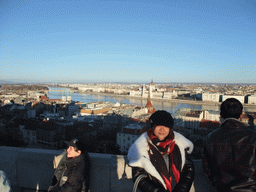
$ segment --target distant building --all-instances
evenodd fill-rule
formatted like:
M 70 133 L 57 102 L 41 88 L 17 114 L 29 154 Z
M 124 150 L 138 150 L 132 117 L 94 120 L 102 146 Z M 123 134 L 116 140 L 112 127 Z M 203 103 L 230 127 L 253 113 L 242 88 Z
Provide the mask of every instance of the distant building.
M 222 95 L 221 98 L 221 102 L 222 102 L 229 98 L 234 98 L 238 100 L 239 100 L 243 105 L 245 101 L 245 97 L 244 96 L 236 95 Z
M 204 119 L 212 121 L 218 121 L 219 123 L 220 119 L 220 112 L 218 111 L 209 110 L 205 110 L 205 114 Z
M 150 93 L 149 91 L 148 96 L 147 103 L 145 107 L 146 108 L 148 109 L 148 113 L 152 114 L 153 113 L 157 110 L 153 107 L 153 106 L 150 100 Z
M 47 96 L 43 95 L 45 96 L 39 96 L 39 99 L 42 101 L 48 100 Z
M 198 110 L 193 110 L 189 112 L 188 112 L 185 117 L 184 119 L 185 123 L 185 128 L 193 134 L 195 131 L 199 126 L 200 122 L 204 117 L 204 111 Z
M 62 101 L 65 102 L 67 101 L 65 92 L 63 92 L 62 97 Z
M 154 84 L 153 80 L 152 78 L 150 85 L 149 86 L 149 91 L 152 96 L 152 92 L 156 90 L 155 83 Z
M 5 105 L 12 104 L 11 99 L 4 98 L 2 101 L 2 105 L 4 106 Z
M 70 102 L 71 102 L 71 92 L 69 92 L 67 96 L 67 101 Z
M 31 144 L 32 143 L 37 143 L 36 132 L 37 127 L 38 123 L 39 122 L 31 121 L 27 121 L 25 124 L 23 129 L 20 129 L 23 131 L 23 135 L 25 143 Z
M 127 153 L 130 147 L 134 142 L 142 133 L 146 131 L 145 127 L 144 129 L 145 124 L 137 123 L 133 123 L 128 125 L 123 128 L 120 129 L 117 133 L 117 139 L 116 144 L 120 146 L 120 151 L 125 154 Z
M 12 115 L 15 117 L 23 119 L 26 119 L 27 117 L 27 108 L 26 110 L 24 106 L 18 106 L 18 107 L 12 110 L 10 110 Z
M 114 93 L 117 94 L 126 94 L 124 95 L 128 94 L 128 91 L 125 89 L 114 89 Z
M 220 126 L 220 122 L 218 121 L 213 121 L 205 119 L 202 119 L 199 124 L 198 128 L 196 129 L 195 134 L 203 135 L 203 136 L 208 134 L 216 129 Z
M 52 119 L 56 119 L 60 116 L 59 113 L 50 112 L 48 111 L 44 111 L 44 113 L 40 114 L 40 117 L 43 119 L 49 120 Z
M 203 89 L 202 91 L 202 88 L 198 88 L 194 89 L 194 92 L 197 94 L 202 93 Z
M 145 114 L 148 114 L 148 108 L 144 107 L 136 107 L 134 110 L 134 111 L 131 116 L 134 117 L 138 117 Z
M 27 94 L 27 98 L 36 99 L 36 93 L 33 91 L 28 91 Z
M 39 101 L 40 100 L 40 96 L 45 96 L 45 94 L 44 93 L 40 93 L 37 89 L 35 96 L 36 96 L 36 100 Z
M 69 121 L 64 119 L 57 119 L 59 120 L 55 120 L 54 123 L 56 123 L 58 125 L 65 127 L 66 126 L 70 126 L 74 125 L 74 122 L 73 121 Z
M 180 127 L 187 131 L 190 134 L 195 134 L 196 130 L 197 130 L 202 119 L 209 118 L 209 112 L 204 110 L 196 110 L 189 108 L 182 108 L 175 112 L 176 113 L 172 116 L 174 117 L 175 125 Z
M 83 122 L 84 123 L 80 123 L 78 126 L 78 131 L 77 129 L 79 136 L 80 137 L 84 139 L 84 140 L 88 142 L 97 139 L 97 130 L 95 129 L 94 128 L 92 124 Z
M 220 100 L 220 93 L 215 93 L 207 92 L 209 93 L 204 92 L 203 94 L 202 92 L 202 101 L 217 102 L 221 101 Z
M 131 90 L 129 94 L 131 97 L 142 97 L 143 93 L 142 95 L 142 91 L 136 90 Z
M 153 113 L 157 110 L 153 107 L 153 106 L 150 100 L 148 100 L 146 106 L 144 107 L 148 109 L 148 113 L 152 114 Z
M 145 84 L 143 84 L 140 88 L 132 89 L 131 89 L 128 95 L 132 96 L 133 97 L 147 98 L 148 96 L 148 94 L 150 94 L 150 98 L 159 99 L 171 99 L 176 98 L 178 97 L 178 93 L 177 91 L 173 89 L 168 91 L 167 88 L 162 87 L 160 88 L 156 88 L 156 86 L 154 82 L 153 83 L 153 79 L 147 88 Z M 184 94 L 184 93 L 184 91 L 179 91 L 180 94 Z M 186 93 L 190 93 L 187 91 L 185 91 Z M 147 89 L 148 87 L 148 91 Z
M 148 91 L 146 91 L 146 87 L 144 83 L 142 87 L 141 96 L 142 98 L 146 98 L 148 95 Z
M 177 97 L 177 92 L 174 90 L 170 91 L 169 92 L 167 91 L 163 92 L 163 98 L 166 99 L 172 99 Z
M 196 100 L 200 100 L 201 102 L 202 98 L 202 93 L 196 93 Z
M 77 105 L 73 103 L 69 104 L 66 105 L 67 111 L 67 115 L 70 116 L 74 115 L 80 110 L 79 105 Z
M 107 115 L 108 113 L 111 109 L 112 108 L 100 108 L 96 109 L 79 109 L 78 111 L 79 115 L 83 116 L 92 115 Z
M 120 115 L 106 115 L 108 116 L 104 116 L 103 119 L 103 129 L 113 129 L 121 127 L 123 123 L 123 119 L 124 120 L 122 116 Z
M 28 119 L 33 118 L 37 117 L 36 116 L 36 110 L 31 108 L 30 108 L 28 109 L 27 110 L 27 117 Z
M 248 104 L 256 104 L 256 95 L 251 95 L 249 96 L 248 97 Z
M 52 146 L 57 146 L 57 142 L 55 141 L 55 137 L 58 130 L 58 125 L 52 122 L 46 121 L 42 121 L 44 122 L 40 122 L 39 125 L 36 130 L 36 134 L 37 142 L 45 145 Z

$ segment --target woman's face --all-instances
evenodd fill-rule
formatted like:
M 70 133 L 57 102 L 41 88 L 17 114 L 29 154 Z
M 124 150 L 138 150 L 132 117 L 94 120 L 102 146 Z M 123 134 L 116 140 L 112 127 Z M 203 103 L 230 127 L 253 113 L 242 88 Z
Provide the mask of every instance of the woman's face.
M 166 135 L 167 137 L 170 131 L 170 128 L 162 125 L 157 125 L 154 130 L 154 134 L 158 139 L 162 141 L 163 140 L 166 138 Z

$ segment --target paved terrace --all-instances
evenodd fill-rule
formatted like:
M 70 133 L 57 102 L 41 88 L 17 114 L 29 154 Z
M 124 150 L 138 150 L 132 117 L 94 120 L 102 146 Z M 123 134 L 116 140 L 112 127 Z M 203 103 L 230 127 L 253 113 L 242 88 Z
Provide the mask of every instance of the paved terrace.
M 53 165 L 53 157 L 60 154 L 64 151 L 56 150 L 35 149 L 27 148 L 19 148 L 0 146 L 0 170 L 4 171 L 11 183 L 14 192 L 18 192 L 22 191 L 27 192 L 35 192 L 38 185 L 39 187 L 39 191 L 46 191 L 50 184 L 54 172 Z M 127 157 L 122 155 L 101 154 L 97 153 L 90 153 L 91 161 L 91 192 L 132 192 L 133 183 L 131 177 L 131 169 L 127 164 Z M 207 180 L 202 171 L 200 160 L 195 160 L 194 163 L 196 168 L 195 185 L 196 192 L 214 192 L 214 191 Z

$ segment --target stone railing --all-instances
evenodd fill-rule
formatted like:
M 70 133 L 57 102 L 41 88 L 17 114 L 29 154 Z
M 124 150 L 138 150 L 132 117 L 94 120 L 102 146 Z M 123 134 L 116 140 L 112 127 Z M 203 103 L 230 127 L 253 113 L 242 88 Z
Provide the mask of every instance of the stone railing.
M 4 171 L 10 181 L 13 188 L 20 189 L 30 189 L 36 192 L 36 189 L 43 190 L 47 190 L 50 184 L 54 173 L 53 164 L 53 157 L 60 154 L 64 151 L 48 150 L 42 149 L 20 148 L 0 146 L 0 170 Z M 97 153 L 90 153 L 91 163 L 91 192 L 132 192 L 133 183 L 131 177 L 131 169 L 127 163 L 127 157 L 122 155 L 101 154 Z M 200 160 L 195 160 L 194 162 L 196 170 L 195 181 L 195 187 L 197 192 L 208 192 L 213 190 L 202 171 Z

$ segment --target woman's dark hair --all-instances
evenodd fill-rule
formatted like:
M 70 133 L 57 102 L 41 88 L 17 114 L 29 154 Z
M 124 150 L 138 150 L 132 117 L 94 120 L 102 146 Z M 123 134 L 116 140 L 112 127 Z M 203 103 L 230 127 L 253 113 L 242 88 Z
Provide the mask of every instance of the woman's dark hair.
M 220 110 L 221 111 L 220 113 L 222 118 L 226 119 L 227 118 L 234 118 L 239 119 L 240 115 L 241 116 L 243 108 L 243 106 L 240 101 L 234 98 L 230 98 L 226 99 L 221 105 Z

